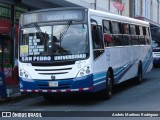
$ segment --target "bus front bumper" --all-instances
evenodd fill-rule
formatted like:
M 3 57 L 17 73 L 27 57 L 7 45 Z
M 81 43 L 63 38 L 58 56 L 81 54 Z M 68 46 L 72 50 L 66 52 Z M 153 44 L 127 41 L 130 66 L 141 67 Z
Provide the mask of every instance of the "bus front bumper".
M 35 80 L 20 78 L 20 91 L 23 93 L 57 93 L 74 92 L 93 92 L 93 75 L 89 75 L 87 76 L 86 76 L 78 78 L 69 79 L 57 80 Z M 50 83 L 55 83 L 58 85 L 56 86 L 51 86 Z
M 153 60 L 153 64 L 160 64 L 160 58 L 154 58 Z

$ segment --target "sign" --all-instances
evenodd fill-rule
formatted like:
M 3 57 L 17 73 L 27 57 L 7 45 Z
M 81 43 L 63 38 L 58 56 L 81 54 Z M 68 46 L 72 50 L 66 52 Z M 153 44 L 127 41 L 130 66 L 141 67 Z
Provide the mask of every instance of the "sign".
M 20 48 L 20 56 L 28 56 L 28 45 L 21 45 Z
M 70 55 L 58 56 L 54 56 L 54 60 L 56 61 L 67 60 L 79 59 L 83 59 L 86 58 L 86 54 L 77 54 L 75 55 Z
M 117 9 L 122 12 L 124 9 L 124 5 L 118 2 L 113 2 L 113 6 Z
M 22 16 L 22 25 L 25 25 L 33 23 L 42 22 L 60 21 L 67 21 L 71 20 L 76 21 L 83 21 L 84 19 L 84 11 L 82 10 L 64 10 L 66 11 L 62 10 L 52 10 L 48 11 L 37 12 L 33 13 L 25 14 Z
M 11 29 L 11 22 L 9 20 L 2 18 L 0 20 L 0 34 L 9 34 L 9 33 Z
M 51 56 L 35 56 L 31 57 L 22 57 L 22 61 L 26 62 L 25 61 L 27 62 L 28 61 L 51 61 Z

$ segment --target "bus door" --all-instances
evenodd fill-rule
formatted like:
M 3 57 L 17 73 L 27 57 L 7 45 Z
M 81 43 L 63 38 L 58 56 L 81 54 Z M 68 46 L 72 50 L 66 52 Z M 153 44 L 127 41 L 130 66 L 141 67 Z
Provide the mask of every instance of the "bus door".
M 96 25 L 92 24 L 91 27 L 92 36 L 93 52 L 93 59 L 94 57 L 93 66 L 93 74 L 94 84 L 95 88 L 97 88 L 96 90 L 98 90 L 98 84 L 99 85 L 103 83 L 104 81 L 105 83 L 105 78 L 106 72 L 103 71 L 106 71 L 105 65 L 106 66 L 105 56 L 104 52 L 105 52 L 104 48 L 104 44 L 102 30 L 102 26 L 100 25 Z M 102 79 L 103 77 L 104 79 Z

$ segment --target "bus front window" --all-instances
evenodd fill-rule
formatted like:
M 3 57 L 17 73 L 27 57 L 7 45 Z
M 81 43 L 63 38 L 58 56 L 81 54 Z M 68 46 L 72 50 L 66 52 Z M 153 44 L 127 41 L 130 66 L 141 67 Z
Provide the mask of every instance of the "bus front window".
M 82 59 L 86 59 L 89 55 L 89 45 L 87 29 L 87 25 L 85 24 L 71 24 L 66 27 L 66 25 L 43 26 L 39 27 L 25 28 L 23 30 L 22 38 L 20 42 L 20 60 L 25 62 L 30 61 L 60 61 L 67 60 Z M 49 57 L 49 59 L 44 59 L 43 55 Z

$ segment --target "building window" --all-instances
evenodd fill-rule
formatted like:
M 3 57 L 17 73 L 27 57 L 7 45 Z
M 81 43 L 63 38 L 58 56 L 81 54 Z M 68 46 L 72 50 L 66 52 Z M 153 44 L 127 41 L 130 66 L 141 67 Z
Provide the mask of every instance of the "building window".
M 11 18 L 11 5 L 6 4 L 2 3 L 0 3 L 0 17 L 6 18 L 9 19 Z

